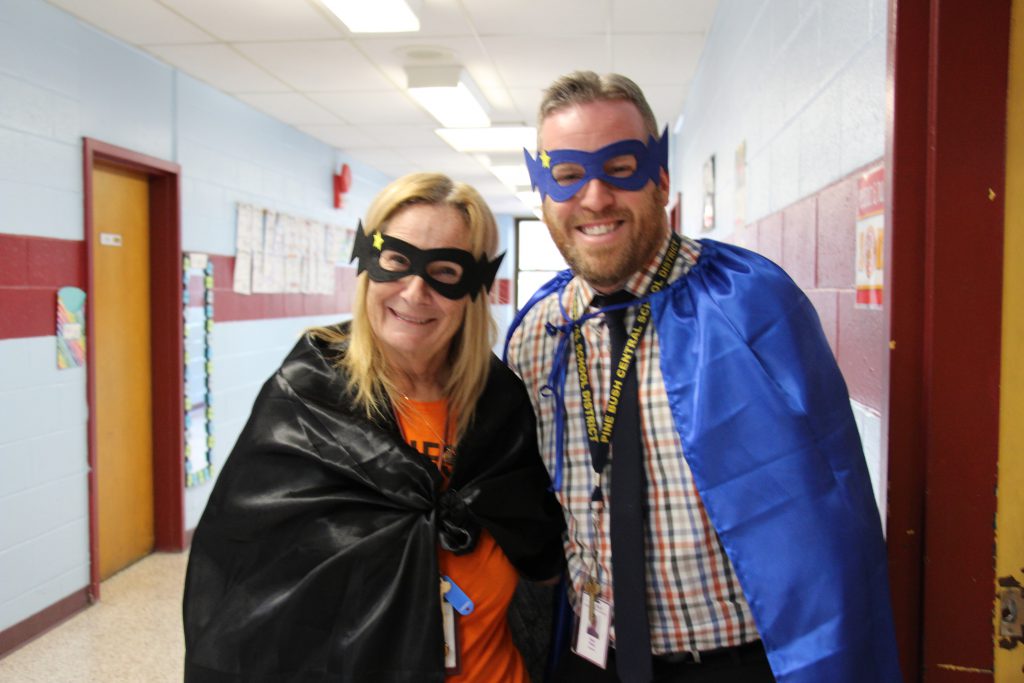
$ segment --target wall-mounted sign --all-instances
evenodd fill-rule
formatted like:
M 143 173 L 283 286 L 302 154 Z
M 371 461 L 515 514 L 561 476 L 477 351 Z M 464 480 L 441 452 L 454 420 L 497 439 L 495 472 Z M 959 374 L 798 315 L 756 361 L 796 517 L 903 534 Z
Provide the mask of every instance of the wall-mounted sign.
M 57 365 L 59 369 L 79 368 L 85 364 L 85 323 L 84 310 L 86 295 L 82 289 L 75 287 L 62 287 L 57 294 L 57 319 L 56 323 Z
M 862 174 L 858 182 L 858 205 L 856 229 L 855 304 L 859 308 L 882 309 L 884 285 L 884 194 L 885 184 L 884 167 L 878 166 Z
M 120 247 L 123 246 L 122 235 L 114 233 L 102 232 L 100 234 L 100 244 L 104 246 Z

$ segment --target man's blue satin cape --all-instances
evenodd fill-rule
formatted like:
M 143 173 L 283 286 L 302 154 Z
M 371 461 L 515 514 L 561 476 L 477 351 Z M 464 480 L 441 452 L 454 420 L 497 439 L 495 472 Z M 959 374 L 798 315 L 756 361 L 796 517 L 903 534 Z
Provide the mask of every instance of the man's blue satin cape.
M 751 251 L 710 240 L 702 240 L 702 254 L 689 273 L 651 300 L 661 351 L 661 365 L 674 419 L 688 463 L 709 516 L 734 567 L 752 611 L 778 683 L 901 683 L 890 602 L 886 555 L 879 516 L 846 387 L 812 304 L 780 267 Z M 549 294 L 565 286 L 565 274 L 545 286 Z M 525 309 L 509 331 L 510 338 Z

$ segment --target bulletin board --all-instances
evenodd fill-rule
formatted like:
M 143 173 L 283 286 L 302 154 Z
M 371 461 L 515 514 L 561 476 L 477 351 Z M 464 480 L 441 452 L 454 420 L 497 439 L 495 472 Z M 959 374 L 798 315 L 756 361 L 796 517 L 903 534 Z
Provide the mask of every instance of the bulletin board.
M 212 335 L 214 327 L 214 265 L 204 254 L 186 254 L 183 260 L 184 370 L 184 445 L 186 487 L 192 487 L 208 481 L 213 475 L 212 451 L 215 444 L 211 379 L 213 366 L 212 353 Z

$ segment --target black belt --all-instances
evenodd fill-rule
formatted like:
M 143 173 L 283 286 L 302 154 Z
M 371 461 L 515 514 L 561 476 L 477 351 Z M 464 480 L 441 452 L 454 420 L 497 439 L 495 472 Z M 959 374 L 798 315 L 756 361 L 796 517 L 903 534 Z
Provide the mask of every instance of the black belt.
M 735 646 L 719 648 L 697 652 L 688 652 L 654 655 L 653 659 L 656 666 L 694 665 L 725 660 L 731 660 L 737 662 L 746 661 L 755 657 L 764 657 L 764 649 L 761 640 L 757 640 Z

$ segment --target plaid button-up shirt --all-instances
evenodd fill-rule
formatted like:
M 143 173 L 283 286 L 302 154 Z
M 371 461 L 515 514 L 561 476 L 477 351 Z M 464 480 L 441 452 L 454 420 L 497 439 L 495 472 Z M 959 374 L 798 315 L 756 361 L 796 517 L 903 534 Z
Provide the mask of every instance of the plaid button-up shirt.
M 753 618 L 731 565 L 708 518 L 692 478 L 672 416 L 662 377 L 657 331 L 652 320 L 641 339 L 636 361 L 648 513 L 645 530 L 647 602 L 653 652 L 659 654 L 700 651 L 741 644 L 758 638 Z M 571 595 L 577 610 L 583 583 L 596 565 L 603 598 L 613 603 L 609 514 L 594 515 L 591 495 L 598 478 L 592 467 L 583 414 L 579 380 L 574 361 L 568 363 L 564 391 L 566 416 L 562 489 L 556 493 L 566 513 L 567 531 L 565 546 L 572 588 Z M 552 294 L 531 308 L 510 342 L 509 365 L 523 378 L 538 418 L 538 438 L 549 472 L 554 476 L 556 462 L 556 399 L 541 388 L 547 384 L 559 338 L 548 334 L 545 324 L 564 325 L 557 295 Z M 598 418 L 602 417 L 610 381 L 610 341 L 603 315 L 584 321 L 582 329 Z M 596 291 L 579 278 L 573 278 L 560 295 L 563 306 L 575 319 L 588 310 Z M 625 288 L 637 296 L 644 295 L 668 247 L 668 237 L 646 268 L 631 277 Z M 700 244 L 685 237 L 670 280 L 684 276 L 700 256 Z M 606 503 L 614 508 L 609 492 L 614 466 L 610 466 L 601 481 Z M 626 330 L 630 329 L 637 313 L 634 306 L 626 315 Z

